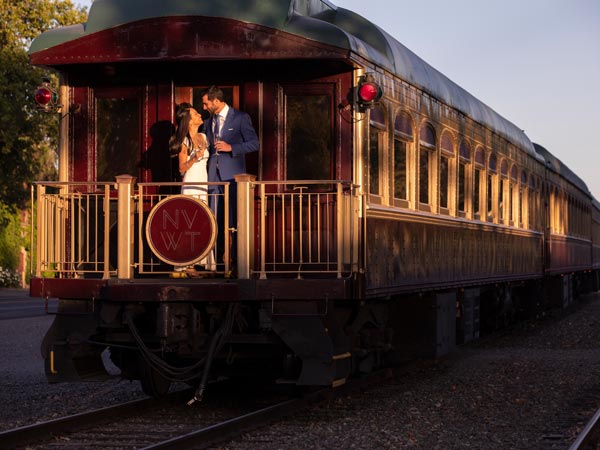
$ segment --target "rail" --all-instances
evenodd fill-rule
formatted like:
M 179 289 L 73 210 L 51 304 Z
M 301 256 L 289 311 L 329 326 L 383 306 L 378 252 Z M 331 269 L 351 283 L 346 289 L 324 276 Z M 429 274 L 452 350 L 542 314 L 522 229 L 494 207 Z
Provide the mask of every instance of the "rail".
M 589 421 L 573 443 L 569 448 L 569 450 L 597 450 L 600 446 L 600 408 Z
M 212 252 L 212 273 L 228 277 L 233 271 L 239 278 L 298 277 L 344 277 L 357 268 L 358 200 L 350 183 L 336 180 L 256 181 L 253 176 L 242 175 L 237 178 L 235 199 L 237 222 L 235 227 L 227 227 L 230 201 L 230 187 L 228 183 L 203 183 L 210 192 L 201 199 L 212 207 L 221 198 L 225 217 L 217 221 L 216 234 L 222 238 L 221 255 L 215 255 L 216 245 Z M 32 260 L 32 274 L 37 277 L 54 278 L 116 278 L 125 279 L 173 275 L 174 266 L 157 257 L 148 241 L 146 227 L 150 213 L 161 201 L 179 194 L 184 183 L 135 183 L 135 178 L 126 175 L 117 177 L 116 182 L 37 182 L 31 187 L 32 221 L 31 241 L 35 254 Z M 221 190 L 211 189 L 219 185 Z

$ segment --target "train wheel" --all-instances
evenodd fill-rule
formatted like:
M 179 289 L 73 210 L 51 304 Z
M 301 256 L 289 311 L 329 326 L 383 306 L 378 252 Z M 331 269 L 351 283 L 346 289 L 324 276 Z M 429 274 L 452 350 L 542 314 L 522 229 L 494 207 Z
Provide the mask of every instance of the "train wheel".
M 158 372 L 147 364 L 143 361 L 140 380 L 143 392 L 147 395 L 158 399 L 166 396 L 170 388 L 171 381 L 165 378 Z

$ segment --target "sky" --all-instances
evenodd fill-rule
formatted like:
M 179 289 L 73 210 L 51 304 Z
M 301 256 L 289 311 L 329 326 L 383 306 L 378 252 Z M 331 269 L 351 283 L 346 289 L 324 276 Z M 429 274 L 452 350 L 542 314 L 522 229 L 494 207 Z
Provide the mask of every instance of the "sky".
M 583 179 L 596 199 L 600 199 L 600 0 L 435 0 L 330 0 L 334 5 L 356 12 L 382 28 L 432 66 L 524 131 L 531 140 L 543 146 Z M 77 4 L 88 7 L 92 0 L 73 0 Z

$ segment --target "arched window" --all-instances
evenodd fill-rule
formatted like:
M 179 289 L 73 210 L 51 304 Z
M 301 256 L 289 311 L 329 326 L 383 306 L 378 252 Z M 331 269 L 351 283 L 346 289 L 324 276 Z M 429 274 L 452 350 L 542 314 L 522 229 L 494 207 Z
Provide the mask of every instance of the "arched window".
M 432 174 L 435 151 L 435 132 L 432 126 L 426 123 L 421 126 L 420 132 L 419 153 L 419 193 L 418 197 L 421 204 L 431 205 L 430 192 L 430 181 L 432 177 Z
M 408 196 L 407 158 L 409 146 L 414 142 L 412 122 L 409 115 L 404 112 L 400 112 L 396 117 L 394 123 L 394 144 L 393 167 L 394 172 L 393 181 L 393 194 L 395 199 L 407 200 Z

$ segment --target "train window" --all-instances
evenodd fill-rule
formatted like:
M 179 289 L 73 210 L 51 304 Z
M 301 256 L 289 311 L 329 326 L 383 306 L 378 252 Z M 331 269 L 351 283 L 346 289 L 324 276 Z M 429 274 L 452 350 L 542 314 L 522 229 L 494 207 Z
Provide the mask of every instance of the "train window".
M 529 204 L 528 213 L 528 223 L 530 229 L 537 229 L 537 223 L 534 215 L 534 211 L 539 211 L 538 207 L 536 204 L 536 184 L 534 176 L 530 175 L 529 180 L 529 187 L 528 191 L 529 193 L 528 206 Z
M 407 146 L 408 146 L 407 142 L 401 139 L 394 139 L 394 198 L 403 200 L 407 200 Z
M 435 155 L 435 132 L 431 126 L 425 123 L 421 128 L 420 133 L 419 158 L 419 180 L 418 184 L 419 188 L 419 196 L 418 196 L 420 204 L 427 205 L 431 205 L 430 196 L 430 191 L 429 184 L 432 177 L 433 164 L 432 163 L 433 155 Z
M 488 164 L 487 183 L 487 218 L 490 222 L 494 221 L 494 194 L 496 190 L 495 185 L 497 166 L 497 160 L 496 155 L 492 153 L 489 158 Z
M 370 111 L 369 144 L 369 193 L 375 196 L 382 196 L 381 177 L 380 178 L 381 168 L 380 148 L 385 141 L 385 117 L 382 108 L 375 108 Z
M 525 171 L 521 171 L 521 178 L 519 186 L 519 200 L 518 198 L 519 207 L 518 205 L 519 210 L 518 215 L 519 213 L 519 226 L 524 228 L 528 225 L 525 221 L 527 217 L 526 209 L 527 205 L 524 203 L 528 201 L 527 190 L 527 175 Z
M 394 129 L 396 133 L 402 135 L 408 139 L 412 140 L 413 136 L 413 131 L 410 116 L 406 113 L 402 112 L 397 115 L 395 120 Z
M 394 169 L 393 186 L 394 199 L 404 200 L 408 199 L 407 157 L 408 147 L 413 140 L 413 132 L 410 117 L 405 113 L 401 113 L 396 116 L 394 127 L 394 157 L 393 165 Z
M 474 169 L 474 175 L 473 179 L 474 183 L 473 190 L 473 211 L 475 219 L 480 219 L 481 215 L 481 199 L 480 195 L 481 189 L 481 181 L 484 174 L 481 168 L 476 166 Z
M 421 148 L 419 154 L 419 199 L 420 203 L 427 204 L 429 203 L 429 169 L 430 150 Z
M 95 90 L 96 136 L 96 181 L 115 181 L 116 175 L 128 174 L 139 178 L 139 172 L 141 152 L 140 125 L 140 100 L 137 90 L 120 89 L 112 89 L 102 90 Z
M 449 182 L 453 178 L 450 173 L 452 168 L 450 158 L 454 157 L 454 146 L 452 137 L 449 132 L 444 132 L 441 137 L 440 146 L 441 153 L 440 155 L 439 178 L 440 212 L 448 213 L 451 207 L 450 200 L 452 197 L 451 190 L 454 183 Z
M 474 154 L 474 171 L 473 180 L 474 184 L 473 189 L 473 211 L 475 219 L 480 219 L 482 216 L 481 189 L 485 182 L 484 175 L 485 159 L 483 151 L 481 148 L 477 148 Z
M 302 92 L 297 95 L 287 91 L 285 98 L 285 128 L 286 180 L 328 180 L 333 178 L 333 150 L 332 95 Z
M 378 195 L 380 194 L 379 183 L 379 134 L 375 128 L 371 126 L 371 130 L 369 136 L 369 191 L 371 194 Z
M 512 225 L 517 224 L 518 226 L 520 222 L 519 213 L 519 205 L 518 190 L 515 190 L 515 185 L 517 185 L 517 168 L 515 164 L 511 168 L 509 180 L 509 219 Z
M 440 158 L 439 178 L 440 190 L 440 208 L 447 209 L 449 208 L 448 200 L 449 196 L 449 190 L 450 186 L 449 181 L 449 158 L 443 155 Z
M 458 208 L 459 212 L 466 212 L 466 204 L 465 199 L 466 195 L 465 191 L 466 185 L 466 163 L 460 160 L 458 168 Z
M 507 213 L 510 209 L 509 184 L 507 177 L 508 173 L 508 168 L 506 160 L 502 160 L 500 166 L 500 184 L 498 192 L 498 218 L 500 223 L 504 223 L 507 218 Z
M 470 160 L 470 151 L 468 145 L 463 140 L 459 147 L 459 154 L 458 177 L 458 207 L 459 215 L 465 216 L 466 210 L 467 210 L 466 199 L 467 193 L 466 189 L 467 183 L 467 167 Z

